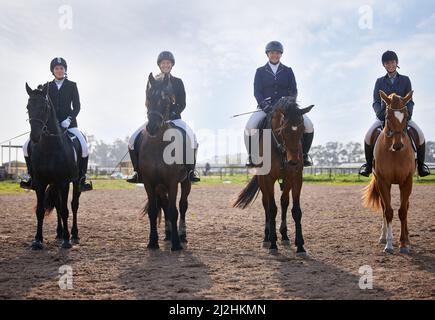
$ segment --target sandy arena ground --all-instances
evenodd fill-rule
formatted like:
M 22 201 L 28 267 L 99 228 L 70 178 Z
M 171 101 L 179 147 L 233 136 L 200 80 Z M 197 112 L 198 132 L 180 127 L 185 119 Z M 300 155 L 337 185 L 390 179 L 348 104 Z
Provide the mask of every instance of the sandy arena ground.
M 305 259 L 296 258 L 294 247 L 279 245 L 279 254 L 273 255 L 261 247 L 264 224 L 264 214 L 259 198 L 248 210 L 232 209 L 230 203 L 243 186 L 236 185 L 208 186 L 193 187 L 187 221 L 188 241 L 187 249 L 181 252 L 172 253 L 168 245 L 160 240 L 160 251 L 149 251 L 147 247 L 149 221 L 139 214 L 145 200 L 144 189 L 112 191 L 98 190 L 82 195 L 79 216 L 79 229 L 81 244 L 68 251 L 60 249 L 55 239 L 56 218 L 54 214 L 46 219 L 44 232 L 45 250 L 38 252 L 30 251 L 30 244 L 36 229 L 36 220 L 32 211 L 34 193 L 0 195 L 1 222 L 0 227 L 0 299 L 405 299 L 435 299 L 435 227 L 434 222 L 435 186 L 419 185 L 414 187 L 408 220 L 412 247 L 410 256 L 398 254 L 399 222 L 396 210 L 394 219 L 395 255 L 386 255 L 378 242 L 381 224 L 381 215 L 362 208 L 360 197 L 362 186 L 336 186 L 305 184 L 302 195 L 303 225 L 306 247 L 310 257 Z M 73 271 L 73 290 L 59 289 L 59 268 L 63 265 L 70 265 Z M 373 290 L 359 289 L 359 267 L 369 265 L 373 271 Z M 288 220 L 290 239 L 294 238 L 294 226 L 290 213 Z M 398 209 L 398 191 L 394 188 L 394 205 Z M 163 239 L 163 222 L 159 236 Z

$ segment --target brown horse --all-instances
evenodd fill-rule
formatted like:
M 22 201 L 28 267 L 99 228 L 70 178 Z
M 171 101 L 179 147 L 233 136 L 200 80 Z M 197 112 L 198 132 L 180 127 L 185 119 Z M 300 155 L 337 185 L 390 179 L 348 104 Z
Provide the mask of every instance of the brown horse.
M 386 118 L 385 125 L 376 143 L 374 151 L 375 159 L 375 163 L 372 180 L 365 190 L 363 198 L 365 207 L 369 208 L 378 209 L 382 208 L 383 212 L 383 218 L 382 234 L 379 243 L 386 244 L 384 252 L 393 253 L 393 239 L 392 228 L 393 210 L 391 204 L 391 184 L 399 184 L 400 191 L 401 205 L 399 211 L 399 217 L 401 222 L 400 253 L 409 253 L 409 242 L 407 222 L 407 216 L 409 205 L 409 200 L 412 190 L 413 178 L 416 168 L 415 156 L 411 140 L 407 132 L 407 123 L 409 116 L 406 105 L 412 98 L 413 92 L 409 92 L 405 97 L 401 97 L 393 93 L 389 97 L 382 91 L 379 92 L 382 99 L 386 104 Z
M 293 97 L 283 97 L 277 102 L 268 116 L 266 129 L 270 129 L 272 146 L 271 151 L 271 168 L 268 174 L 262 175 L 255 175 L 248 184 L 240 193 L 232 206 L 244 209 L 255 200 L 260 189 L 262 193 L 262 200 L 265 213 L 265 233 L 263 245 L 273 251 L 277 250 L 276 218 L 277 212 L 274 195 L 274 186 L 276 181 L 282 179 L 281 186 L 281 223 L 280 230 L 283 245 L 289 245 L 286 217 L 289 204 L 289 194 L 291 190 L 293 203 L 292 214 L 295 224 L 295 243 L 297 256 L 305 256 L 304 242 L 301 223 L 302 213 L 300 205 L 300 197 L 303 180 L 303 158 L 301 141 L 304 130 L 303 115 L 311 110 L 313 105 L 301 110 Z M 260 140 L 260 153 L 264 151 L 263 142 L 264 132 Z
M 182 249 L 181 242 L 186 242 L 186 235 L 185 216 L 188 206 L 188 198 L 191 188 L 191 183 L 188 177 L 186 167 L 182 162 L 171 163 L 168 159 L 167 149 L 173 141 L 168 141 L 166 134 L 171 130 L 175 130 L 168 121 L 171 106 L 175 98 L 169 76 L 156 80 L 150 73 L 146 94 L 146 100 L 148 123 L 144 131 L 142 140 L 139 147 L 139 175 L 143 183 L 148 196 L 148 202 L 144 210 L 148 214 L 150 223 L 150 236 L 148 248 L 153 249 L 158 249 L 157 219 L 162 208 L 165 214 L 166 230 L 166 240 L 171 240 L 173 251 Z M 176 204 L 179 183 L 181 183 L 181 195 L 179 203 L 180 213 L 180 223 L 179 230 L 177 230 L 178 218 L 178 210 Z

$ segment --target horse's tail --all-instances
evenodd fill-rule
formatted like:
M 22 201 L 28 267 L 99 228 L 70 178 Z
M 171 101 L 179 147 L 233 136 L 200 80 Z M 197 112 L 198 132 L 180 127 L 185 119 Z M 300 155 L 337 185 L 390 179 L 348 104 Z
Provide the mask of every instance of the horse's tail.
M 59 195 L 56 189 L 53 185 L 49 185 L 45 192 L 44 207 L 46 216 L 50 215 L 56 206 L 57 203 L 59 199 L 58 198 Z
M 156 204 L 157 202 L 158 214 L 158 225 L 160 226 L 162 218 L 162 209 L 160 197 L 157 197 Z M 147 201 L 142 212 L 142 213 L 144 216 L 148 214 L 149 212 L 149 201 Z
M 259 187 L 258 180 L 257 176 L 254 176 L 246 186 L 239 194 L 236 200 L 233 204 L 232 206 L 235 208 L 240 208 L 244 209 L 251 203 L 255 200 L 259 192 Z
M 380 194 L 378 190 L 376 177 L 373 174 L 372 180 L 371 180 L 369 185 L 365 188 L 364 187 L 363 196 L 363 203 L 364 207 L 373 209 L 378 210 L 381 208 L 381 199 Z

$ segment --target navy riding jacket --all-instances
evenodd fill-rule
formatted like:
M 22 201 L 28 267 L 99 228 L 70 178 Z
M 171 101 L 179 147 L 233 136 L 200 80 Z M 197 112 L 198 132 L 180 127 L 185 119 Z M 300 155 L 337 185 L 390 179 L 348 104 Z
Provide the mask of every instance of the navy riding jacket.
M 392 84 L 388 74 L 376 80 L 373 96 L 373 108 L 375 112 L 378 119 L 385 122 L 385 110 L 386 106 L 384 101 L 380 97 L 379 90 L 383 91 L 388 95 L 395 93 L 399 96 L 404 97 L 412 90 L 412 86 L 409 77 L 397 73 L 396 78 Z M 410 100 L 407 105 L 409 116 L 410 120 L 413 112 L 414 104 L 413 100 Z
M 276 74 L 274 74 L 268 63 L 266 65 L 257 69 L 254 81 L 254 95 L 258 104 L 267 98 L 272 97 L 272 104 L 273 104 L 282 97 L 287 96 L 292 96 L 297 97 L 297 86 L 294 74 L 291 68 L 280 63 Z
M 77 127 L 77 122 L 76 118 L 80 111 L 80 100 L 78 91 L 76 83 L 65 78 L 63 83 L 59 90 L 54 80 L 49 83 L 49 88 L 48 90 L 51 101 L 53 103 L 56 113 L 57 117 L 60 123 L 67 118 L 71 116 L 71 121 L 70 128 Z M 44 87 L 47 85 L 45 83 Z

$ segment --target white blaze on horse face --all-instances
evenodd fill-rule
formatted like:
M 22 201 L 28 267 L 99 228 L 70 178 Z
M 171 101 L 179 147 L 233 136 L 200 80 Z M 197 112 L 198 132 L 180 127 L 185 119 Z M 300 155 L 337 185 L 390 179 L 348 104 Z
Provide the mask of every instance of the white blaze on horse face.
M 291 127 L 293 131 L 297 131 L 298 127 L 297 126 L 293 126 Z
M 395 111 L 394 113 L 395 117 L 399 120 L 400 123 L 402 123 L 404 118 L 404 114 L 403 113 L 399 111 Z

